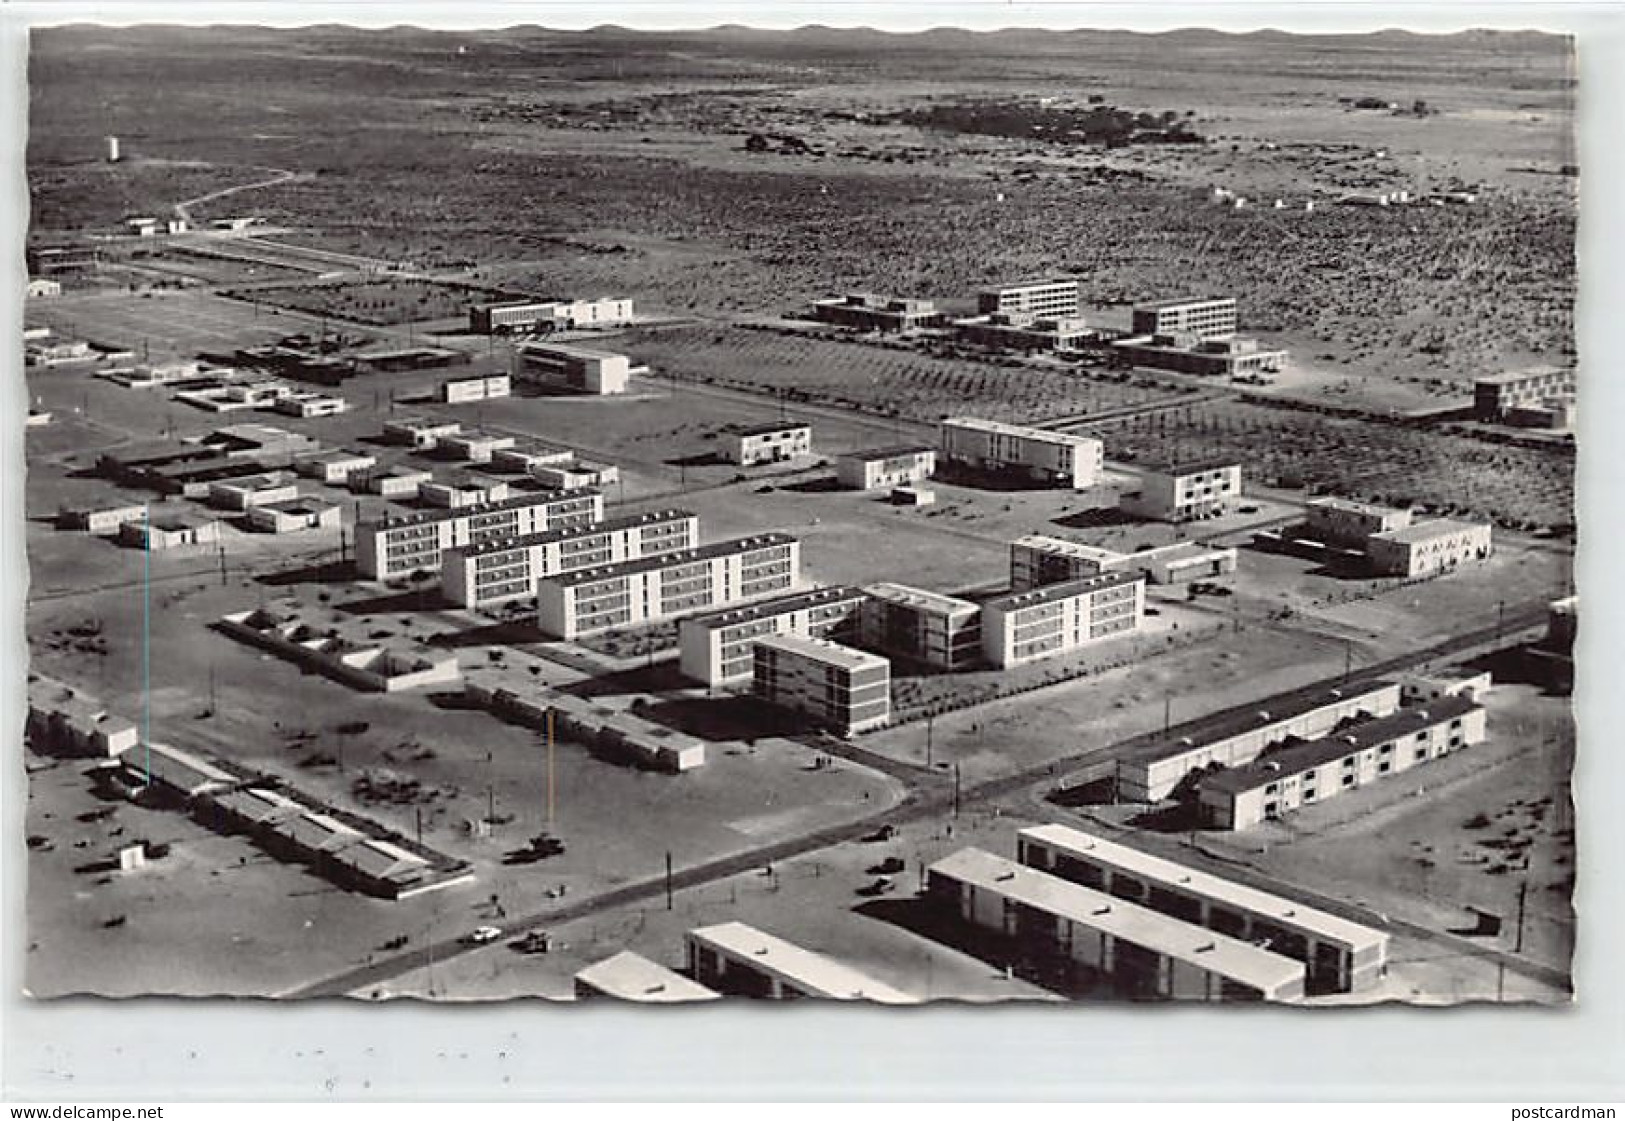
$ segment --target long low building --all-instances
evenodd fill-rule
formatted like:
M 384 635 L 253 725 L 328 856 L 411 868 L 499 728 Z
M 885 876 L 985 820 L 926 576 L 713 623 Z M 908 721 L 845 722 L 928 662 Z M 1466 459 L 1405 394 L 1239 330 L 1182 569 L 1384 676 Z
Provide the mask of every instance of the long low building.
M 648 769 L 677 775 L 706 765 L 705 742 L 672 728 L 649 721 L 633 711 L 612 709 L 577 695 L 544 691 L 538 698 L 529 691 L 524 695 L 505 688 L 492 688 L 471 680 L 465 687 L 465 696 L 494 714 L 535 729 L 551 730 L 554 734 L 581 742 L 600 754 Z
M 1266 948 L 1305 963 L 1309 992 L 1344 992 L 1365 990 L 1377 984 L 1386 966 L 1390 938 L 1386 933 L 1291 900 L 1064 825 L 1050 824 L 1020 830 L 1017 842 L 1019 863 L 1144 906 L 1159 912 Z
M 1234 547 L 1216 547 L 1189 541 L 1180 542 L 1132 553 L 1124 553 L 1035 533 L 1012 542 L 1010 552 L 1010 580 L 1012 589 L 1023 591 L 1053 583 L 1082 579 L 1103 572 L 1140 572 L 1151 584 L 1169 584 L 1212 578 L 1236 571 L 1238 552 Z
M 57 514 L 57 524 L 59 528 L 81 530 L 98 535 L 116 534 L 123 522 L 143 520 L 148 516 L 148 503 L 132 503 L 128 504 L 110 504 L 97 507 L 63 508 Z
M 580 999 L 607 997 L 638 1003 L 683 1003 L 718 999 L 720 994 L 676 972 L 631 951 L 621 951 L 578 972 L 574 978 L 575 995 Z
M 860 610 L 866 594 L 854 587 L 839 586 L 794 593 L 684 619 L 679 626 L 680 667 L 685 676 L 713 687 L 750 683 L 754 671 L 753 644 L 763 636 L 788 634 L 847 642 L 858 635 Z
M 577 569 L 601 566 L 693 548 L 699 543 L 698 516 L 684 510 L 670 509 L 583 524 L 571 525 L 521 537 L 493 539 L 445 551 L 441 573 L 442 594 L 451 603 L 480 609 L 534 597 L 540 579 Z
M 421 511 L 380 520 L 363 522 L 356 527 L 357 569 L 368 578 L 384 580 L 405 577 L 417 572 L 439 573 L 444 551 L 496 539 L 522 537 L 566 526 L 602 521 L 604 507 L 601 491 L 586 489 L 520 494 L 496 503 L 455 509 Z
M 378 458 L 370 453 L 343 450 L 333 450 L 303 457 L 295 462 L 295 468 L 300 475 L 317 479 L 325 484 L 346 485 L 353 474 L 375 467 L 378 462 Z
M 966 848 L 929 866 L 927 894 L 961 919 L 1007 940 L 1007 945 L 1036 964 L 1062 966 L 1089 979 L 1109 979 L 1115 990 L 1132 999 L 1158 1000 L 1295 1002 L 1305 996 L 1306 972 L 1303 962 L 978 849 Z
M 1374 570 L 1381 574 L 1413 578 L 1447 571 L 1465 563 L 1488 558 L 1493 552 L 1492 529 L 1491 524 L 1445 519 L 1429 519 L 1401 528 L 1371 535 L 1366 541 L 1366 552 Z
M 1304 528 L 1311 536 L 1335 544 L 1362 549 L 1370 536 L 1406 528 L 1412 524 L 1413 514 L 1409 508 L 1392 507 L 1334 496 L 1320 496 L 1306 503 Z
M 223 632 L 358 689 L 385 692 L 459 683 L 462 675 L 455 652 L 435 650 L 417 644 L 353 641 L 321 621 L 261 608 L 227 614 L 217 624 Z
M 35 750 L 114 758 L 136 746 L 139 741 L 139 730 L 133 722 L 109 711 L 91 696 L 56 679 L 40 674 L 30 674 L 28 682 L 28 708 L 25 729 L 29 743 Z
M 766 533 L 635 560 L 567 572 L 540 579 L 537 586 L 538 626 L 547 635 L 568 639 L 621 627 L 652 623 L 790 590 L 800 583 L 800 544 L 796 538 L 780 533 Z
M 944 318 L 931 300 L 925 299 L 883 297 L 868 293 L 849 293 L 844 295 L 815 300 L 812 309 L 814 319 L 860 330 L 901 331 L 924 327 L 940 326 Z
M 1201 818 L 1209 828 L 1241 831 L 1308 805 L 1316 804 L 1483 741 L 1486 733 L 1486 710 L 1468 696 L 1444 696 L 1357 724 L 1320 738 L 1280 747 L 1245 765 L 1213 774 L 1201 780 L 1198 795 Z
M 871 1001 L 888 1004 L 915 1004 L 919 1000 L 834 959 L 806 949 L 741 922 L 728 922 L 689 931 L 686 936 L 689 971 L 696 982 L 725 994 L 777 1000 L 804 998 Z
M 1139 572 L 1107 572 L 1068 582 L 1051 584 L 986 601 L 981 607 L 981 641 L 983 658 L 994 667 L 1010 667 L 1070 652 L 1105 639 L 1138 631 L 1143 622 L 1145 579 Z
M 1000 474 L 1013 474 L 1049 485 L 1059 485 L 1076 489 L 1092 488 L 1100 479 L 1104 465 L 1103 442 L 1094 438 L 970 417 L 944 419 L 939 425 L 939 451 L 942 462 L 970 470 Z
M 519 299 L 472 305 L 469 310 L 470 329 L 473 333 L 486 334 L 507 330 L 527 330 L 542 326 L 553 329 L 576 329 L 630 324 L 634 319 L 634 301 L 629 298 L 604 297 L 596 299 Z
M 311 496 L 301 496 L 287 501 L 259 504 L 249 507 L 247 520 L 253 528 L 278 534 L 303 531 L 309 529 L 338 529 L 342 524 L 342 510 L 336 504 Z
M 621 394 L 627 390 L 631 371 L 630 358 L 621 354 L 582 347 L 545 343 L 527 343 L 519 349 L 522 362 L 518 375 L 520 381 L 563 386 L 579 392 L 595 395 Z
M 860 608 L 859 631 L 861 645 L 941 670 L 958 671 L 975 667 L 981 658 L 981 606 L 971 601 L 894 583 L 880 583 L 864 586 L 865 599 Z
M 1204 339 L 1192 333 L 1143 335 L 1116 340 L 1110 344 L 1115 358 L 1121 364 L 1208 377 L 1259 377 L 1284 370 L 1288 357 L 1287 350 L 1263 348 L 1256 339 L 1236 337 L 1221 339 Z
M 836 457 L 837 481 L 847 489 L 870 490 L 902 486 L 922 481 L 934 474 L 936 467 L 936 449 L 921 445 L 902 445 L 844 453 Z
M 1117 761 L 1115 784 L 1119 801 L 1155 802 L 1167 797 L 1194 772 L 1210 766 L 1235 767 L 1253 761 L 1266 749 L 1292 737 L 1313 738 L 1330 733 L 1342 720 L 1391 714 L 1401 706 L 1401 685 L 1390 680 L 1335 687 L 1318 685 L 1266 698 L 1253 704 L 1231 708 L 1176 727 Z
M 807 715 L 815 722 L 844 736 L 885 726 L 891 718 L 890 664 L 885 658 L 822 639 L 787 634 L 766 636 L 754 642 L 753 694 L 768 703 Z

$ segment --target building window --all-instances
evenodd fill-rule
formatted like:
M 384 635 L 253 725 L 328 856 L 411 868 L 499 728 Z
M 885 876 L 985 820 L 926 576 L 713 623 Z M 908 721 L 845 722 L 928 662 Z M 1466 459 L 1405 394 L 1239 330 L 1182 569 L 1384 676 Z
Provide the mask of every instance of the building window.
M 1342 777 L 1342 787 L 1349 787 L 1353 785 L 1355 781 L 1355 776 L 1352 774 L 1347 774 Z

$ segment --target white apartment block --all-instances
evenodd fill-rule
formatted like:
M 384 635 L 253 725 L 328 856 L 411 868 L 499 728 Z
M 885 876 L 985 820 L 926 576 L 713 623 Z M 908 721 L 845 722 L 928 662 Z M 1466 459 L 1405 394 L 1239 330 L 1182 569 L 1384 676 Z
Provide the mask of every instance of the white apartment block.
M 810 425 L 795 423 L 769 423 L 735 430 L 727 434 L 723 449 L 724 458 L 729 462 L 745 466 L 786 461 L 801 455 L 812 454 L 812 431 Z
M 605 298 L 584 300 L 545 299 L 541 300 L 515 300 L 474 306 L 469 309 L 470 328 L 473 333 L 489 333 L 500 330 L 521 330 L 543 325 L 556 329 L 578 329 L 629 324 L 634 321 L 634 302 L 631 298 Z
M 1311 499 L 1306 505 L 1306 528 L 1313 536 L 1332 543 L 1362 549 L 1368 537 L 1410 526 L 1413 515 L 1409 509 L 1394 508 L 1332 496 Z
M 978 295 L 978 313 L 982 315 L 1029 316 L 1040 318 L 1074 318 L 1081 314 L 1081 283 L 1076 277 L 1060 277 L 1025 282 L 982 291 Z
M 656 622 L 790 590 L 800 582 L 799 540 L 781 533 L 766 533 L 657 556 L 568 572 L 537 580 L 538 625 L 545 634 L 567 640 L 617 628 Z
M 766 636 L 754 642 L 753 695 L 769 703 L 807 715 L 817 723 L 845 736 L 883 726 L 890 721 L 890 664 L 888 659 L 818 638 L 785 634 Z
M 753 648 L 756 641 L 770 635 L 791 635 L 847 641 L 857 636 L 864 593 L 855 587 L 828 587 L 782 596 L 683 620 L 679 628 L 680 667 L 685 676 L 715 688 L 750 682 L 754 667 Z
M 603 493 L 589 489 L 518 495 L 497 503 L 458 509 L 420 511 L 376 521 L 362 522 L 356 527 L 357 569 L 369 579 L 390 580 L 420 572 L 439 573 L 443 551 L 489 540 L 524 536 L 560 527 L 601 521 L 603 516 Z
M 1233 298 L 1204 298 L 1168 300 L 1135 306 L 1132 313 L 1132 331 L 1134 335 L 1168 335 L 1193 334 L 1202 339 L 1226 338 L 1236 334 L 1238 327 L 1237 303 Z
M 1493 551 L 1492 528 L 1489 523 L 1475 523 L 1445 519 L 1435 519 L 1414 523 L 1405 527 L 1371 535 L 1366 542 L 1366 552 L 1374 569 L 1381 574 L 1416 577 L 1448 571 L 1463 563 L 1489 558 Z
M 860 641 L 864 646 L 936 668 L 952 671 L 970 668 L 978 664 L 981 656 L 981 606 L 971 601 L 893 583 L 880 583 L 863 587 L 866 597 L 860 611 Z
M 687 511 L 671 509 L 589 523 L 572 525 L 526 536 L 496 538 L 444 552 L 441 573 L 442 595 L 451 603 L 480 609 L 535 596 L 539 580 L 565 572 L 602 566 L 695 548 L 699 538 L 698 517 Z
M 1223 515 L 1242 492 L 1242 470 L 1240 464 L 1223 461 L 1179 465 L 1144 470 L 1139 492 L 1122 496 L 1120 508 L 1135 517 L 1162 522 L 1179 523 Z
M 843 488 L 861 490 L 870 490 L 902 486 L 926 480 L 936 471 L 936 449 L 924 446 L 907 445 L 844 453 L 836 457 L 837 479 Z
M 1145 578 L 1139 572 L 1108 572 L 1069 582 L 1054 584 L 990 600 L 982 605 L 982 651 L 985 661 L 997 667 L 1010 667 L 1071 652 L 1107 638 L 1136 632 L 1143 623 Z
M 520 353 L 523 364 L 519 372 L 520 380 L 542 384 L 560 384 L 579 392 L 595 395 L 623 394 L 628 387 L 631 369 L 629 357 L 621 354 L 567 345 L 532 342 L 520 347 Z
M 1043 483 L 1083 490 L 1098 483 L 1104 464 L 1104 445 L 1099 439 L 969 417 L 943 419 L 938 430 L 940 451 L 943 461 L 981 471 L 1013 471 Z
M 511 393 L 511 377 L 507 374 L 498 374 L 457 378 L 443 382 L 440 387 L 440 398 L 443 403 L 452 404 L 475 402 L 509 397 Z

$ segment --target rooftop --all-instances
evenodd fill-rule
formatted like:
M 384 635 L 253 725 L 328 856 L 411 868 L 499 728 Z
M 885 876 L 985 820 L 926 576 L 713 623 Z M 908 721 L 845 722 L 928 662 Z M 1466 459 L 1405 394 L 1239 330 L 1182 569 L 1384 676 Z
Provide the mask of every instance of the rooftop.
M 1115 587 L 1138 583 L 1146 578 L 1138 571 L 1109 571 L 1088 576 L 1080 579 L 1044 585 L 1030 590 L 999 597 L 984 602 L 983 609 L 1003 611 L 1017 610 L 1068 599 Z
M 1337 496 L 1322 496 L 1308 500 L 1307 506 L 1336 510 L 1373 516 L 1407 513 L 1404 508 L 1391 507 Z
M 971 601 L 894 583 L 879 583 L 864 586 L 863 591 L 872 598 L 917 610 L 939 615 L 952 616 L 978 612 L 979 606 Z
M 1233 305 L 1237 302 L 1232 297 L 1192 296 L 1188 297 L 1173 298 L 1134 304 L 1133 311 L 1161 311 L 1215 303 Z
M 1081 277 L 1073 276 L 1059 276 L 1020 281 L 983 288 L 980 292 L 986 294 L 1002 293 L 1031 288 L 1064 284 L 1082 285 Z
M 457 432 L 462 427 L 458 421 L 417 416 L 386 419 L 384 428 L 406 431 L 444 431 Z
M 177 531 L 197 528 L 216 523 L 217 519 L 210 516 L 184 512 L 159 514 L 151 517 L 150 523 L 153 528 L 164 531 Z M 140 521 L 128 524 L 140 525 Z
M 1320 910 L 1064 825 L 1048 824 L 1021 830 L 1019 836 L 1034 838 L 1058 850 L 1076 853 L 1131 873 L 1148 882 L 1165 884 L 1179 892 L 1228 904 L 1243 910 L 1338 942 L 1355 949 L 1387 942 L 1387 934 Z
M 1373 534 L 1371 539 L 1401 543 L 1416 543 L 1464 532 L 1490 529 L 1489 523 L 1442 518 L 1419 521 L 1404 527 Z
M 566 344 L 532 341 L 521 346 L 521 352 L 526 355 L 533 355 L 594 360 L 608 360 L 623 359 L 627 356 L 614 352 Z
M 927 445 L 912 445 L 904 444 L 840 453 L 839 458 L 870 462 L 908 455 L 935 454 L 935 449 Z
M 776 649 L 850 671 L 885 667 L 889 668 L 890 662 L 881 656 L 851 648 L 825 639 L 786 634 L 766 636 L 756 640 L 755 646 Z
M 596 991 L 613 997 L 645 1003 L 670 1003 L 717 999 L 720 994 L 686 977 L 631 951 L 623 951 L 587 967 L 576 974 L 577 981 Z
M 1475 379 L 1475 385 L 1500 385 L 1517 384 L 1527 380 L 1555 375 L 1566 375 L 1573 377 L 1577 374 L 1573 367 L 1546 366 L 1514 371 L 1507 371 L 1482 377 Z
M 1192 924 L 974 848 L 960 850 L 930 866 L 930 871 L 974 886 L 1048 914 L 1055 915 L 1129 943 L 1267 993 L 1304 977 L 1304 964 L 1251 944 Z
M 541 584 L 565 587 L 572 587 L 644 572 L 654 571 L 721 557 L 730 556 L 776 546 L 796 544 L 797 539 L 784 533 L 766 533 L 699 546 L 695 548 L 589 568 L 579 569 L 542 578 Z
M 1231 458 L 1217 457 L 1181 462 L 1151 463 L 1140 464 L 1147 472 L 1176 477 L 1223 469 L 1233 468 L 1240 469 L 1241 465 L 1238 460 Z
M 489 513 L 521 508 L 562 504 L 601 494 L 599 490 L 592 488 L 572 488 L 564 490 L 543 492 L 527 492 L 494 502 L 453 509 L 422 510 L 388 517 L 375 522 L 362 523 L 386 529 L 474 517 Z
M 851 586 L 834 586 L 815 589 L 767 599 L 722 611 L 691 617 L 682 621 L 682 626 L 710 630 L 720 629 L 801 610 L 843 601 L 861 600 L 865 594 L 862 590 Z
M 1039 428 L 1016 425 L 977 417 L 950 417 L 940 422 L 944 426 L 993 433 L 1056 444 L 1068 444 L 1076 446 L 1087 446 L 1100 445 L 1101 441 L 1096 438 Z
M 301 496 L 290 500 L 265 504 L 262 508 L 279 513 L 296 514 L 318 514 L 338 508 L 337 504 L 312 496 Z
M 312 462 L 324 464 L 343 464 L 369 462 L 375 462 L 377 458 L 370 453 L 345 449 L 334 449 L 299 457 L 302 462 Z
M 461 555 L 469 557 L 595 536 L 648 525 L 670 523 L 696 517 L 692 512 L 675 508 L 619 517 L 593 523 L 567 526 L 532 534 L 486 540 L 451 550 Z
M 1100 547 L 1041 534 L 1031 534 L 1018 539 L 1011 544 L 1043 552 L 1080 558 L 1107 564 L 1125 559 L 1127 555 Z
M 800 430 L 810 430 L 811 425 L 805 422 L 787 420 L 753 425 L 732 427 L 730 431 L 735 435 L 745 437 Z
M 1265 753 L 1250 763 L 1218 772 L 1202 781 L 1201 788 L 1235 794 L 1258 788 L 1287 775 L 1293 775 L 1460 717 L 1482 707 L 1467 697 L 1458 695 L 1438 698 L 1421 705 L 1401 709 L 1389 716 L 1373 718 L 1321 738 L 1294 743 Z
M 734 921 L 690 930 L 687 936 L 689 940 L 719 949 L 750 963 L 759 970 L 787 981 L 818 996 L 835 999 L 866 999 L 884 1003 L 903 1004 L 919 1003 L 916 999 L 841 962 L 803 948 L 741 922 Z

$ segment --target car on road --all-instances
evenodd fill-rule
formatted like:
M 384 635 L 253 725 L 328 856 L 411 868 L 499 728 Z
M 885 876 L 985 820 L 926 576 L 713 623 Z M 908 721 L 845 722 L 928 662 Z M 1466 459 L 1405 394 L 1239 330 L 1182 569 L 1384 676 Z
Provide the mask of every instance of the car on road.
M 502 932 L 499 928 L 492 926 L 482 926 L 476 928 L 463 937 L 464 942 L 471 945 L 485 945 L 499 940 L 502 936 Z

